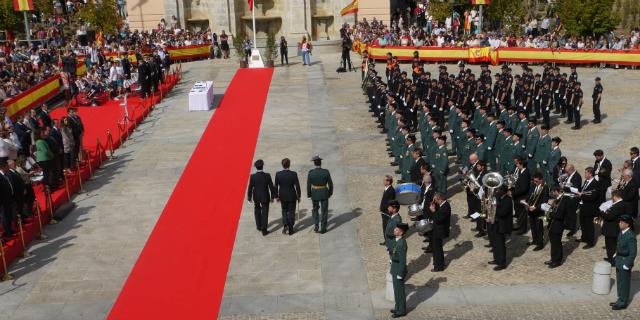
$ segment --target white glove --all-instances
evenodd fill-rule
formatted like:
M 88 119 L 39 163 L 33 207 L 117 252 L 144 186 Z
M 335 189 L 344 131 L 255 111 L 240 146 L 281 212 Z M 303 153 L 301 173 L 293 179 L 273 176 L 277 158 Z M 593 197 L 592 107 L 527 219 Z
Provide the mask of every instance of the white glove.
M 409 110 L 413 113 L 415 111 L 412 109 Z
M 442 112 L 443 110 L 443 108 L 441 108 L 438 110 Z
M 549 107 L 547 107 L 546 109 L 545 107 L 545 111 L 549 111 Z
M 453 134 L 454 130 L 449 130 L 450 133 Z
M 402 280 L 403 278 L 398 275 L 397 278 L 397 279 Z
M 580 111 L 580 107 L 577 107 L 576 110 L 577 111 L 579 112 Z
M 547 165 L 547 161 L 543 160 L 543 164 L 546 165 Z
M 532 154 L 528 154 L 528 156 L 529 158 L 533 158 L 533 155 Z
M 488 147 L 488 150 L 491 151 L 492 151 L 492 147 Z
M 536 100 L 540 100 L 540 97 L 536 97 Z
M 493 99 L 496 101 L 494 102 L 498 102 L 498 98 Z
M 625 265 L 623 265 L 623 269 L 626 271 L 631 270 Z
M 559 94 L 559 90 L 555 90 L 556 95 L 558 92 Z
M 566 96 L 567 95 L 563 96 L 563 99 L 566 100 Z
M 526 146 L 524 145 L 522 145 L 522 149 L 526 149 Z
M 433 108 L 436 108 L 437 107 L 435 103 L 433 106 Z
M 519 106 L 522 107 L 523 105 L 522 101 L 521 103 L 520 101 Z
M 475 100 L 474 96 L 471 100 L 473 103 Z

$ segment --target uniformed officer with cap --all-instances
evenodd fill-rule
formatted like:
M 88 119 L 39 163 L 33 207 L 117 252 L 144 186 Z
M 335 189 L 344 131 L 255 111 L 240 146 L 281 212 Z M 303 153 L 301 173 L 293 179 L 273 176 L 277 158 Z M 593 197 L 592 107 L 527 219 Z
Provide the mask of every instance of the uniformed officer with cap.
M 405 281 L 407 273 L 407 264 L 406 260 L 407 252 L 407 244 L 404 235 L 410 226 L 405 223 L 399 223 L 394 229 L 393 231 L 395 238 L 393 242 L 393 248 L 390 254 L 391 258 L 391 266 L 390 271 L 393 281 L 393 285 L 395 305 L 393 310 L 389 310 L 392 312 L 392 318 L 404 317 L 407 313 L 406 306 Z
M 593 123 L 600 123 L 601 121 L 600 103 L 601 101 L 603 91 L 603 87 L 601 83 L 601 78 L 596 76 L 595 80 L 595 84 L 592 95 L 593 103 L 593 108 L 594 118 Z
M 324 233 L 327 231 L 328 211 L 328 201 L 333 192 L 333 183 L 329 172 L 327 169 L 321 168 L 321 163 L 322 159 L 317 155 L 311 159 L 316 167 L 309 171 L 307 181 L 307 197 L 311 198 L 313 204 L 312 215 L 314 226 L 314 232 Z M 319 216 L 319 210 L 321 215 Z
M 618 240 L 615 258 L 617 292 L 618 298 L 616 302 L 610 303 L 613 310 L 617 310 L 626 309 L 630 301 L 629 294 L 630 296 L 631 269 L 632 270 L 637 253 L 637 241 L 635 236 L 633 218 L 627 214 L 620 217 L 619 225 L 620 231 Z

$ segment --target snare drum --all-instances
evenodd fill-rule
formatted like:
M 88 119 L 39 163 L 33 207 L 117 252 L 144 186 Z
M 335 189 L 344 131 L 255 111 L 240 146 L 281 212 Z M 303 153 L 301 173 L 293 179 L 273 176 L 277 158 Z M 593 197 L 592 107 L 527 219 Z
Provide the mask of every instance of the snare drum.
M 419 185 L 411 183 L 405 183 L 397 185 L 396 190 L 396 200 L 402 205 L 409 205 L 414 204 L 418 202 L 421 189 Z

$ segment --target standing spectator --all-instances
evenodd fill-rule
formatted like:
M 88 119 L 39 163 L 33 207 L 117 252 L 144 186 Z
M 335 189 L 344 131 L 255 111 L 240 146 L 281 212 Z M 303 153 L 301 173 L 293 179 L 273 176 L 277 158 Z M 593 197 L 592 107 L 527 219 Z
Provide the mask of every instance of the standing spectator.
M 75 149 L 75 143 L 72 126 L 68 117 L 63 117 L 61 121 L 61 133 L 63 142 L 64 160 L 64 169 L 67 173 L 74 167 L 75 163 L 73 153 Z
M 43 184 L 46 186 L 53 187 L 54 184 L 52 178 L 52 162 L 54 155 L 50 149 L 49 144 L 45 141 L 46 135 L 44 131 L 37 129 L 33 131 L 35 131 L 36 143 L 35 141 L 36 151 L 36 160 L 41 168 L 43 173 Z
M 540 26 L 542 35 L 546 35 L 548 33 L 550 24 L 550 20 L 548 16 L 545 15 L 545 16 L 542 21 Z
M 220 36 L 220 46 L 223 54 L 223 58 L 226 59 L 230 58 L 229 57 L 229 52 L 230 48 L 228 42 L 228 36 L 223 29 L 222 32 Z
M 251 55 L 251 49 L 252 45 L 251 44 L 251 40 L 248 38 L 250 37 L 246 37 L 243 42 L 243 48 L 245 56 L 245 62 L 248 63 L 249 59 L 249 58 Z
M 309 66 L 311 62 L 310 63 L 311 46 L 310 42 L 307 41 L 307 37 L 303 35 L 302 41 L 298 44 L 301 52 L 302 53 L 303 65 L 307 65 Z
M 288 65 L 288 47 L 287 42 L 284 36 L 281 36 L 280 43 L 280 51 L 281 61 L 281 65 L 284 65 L 286 61 L 286 65 Z

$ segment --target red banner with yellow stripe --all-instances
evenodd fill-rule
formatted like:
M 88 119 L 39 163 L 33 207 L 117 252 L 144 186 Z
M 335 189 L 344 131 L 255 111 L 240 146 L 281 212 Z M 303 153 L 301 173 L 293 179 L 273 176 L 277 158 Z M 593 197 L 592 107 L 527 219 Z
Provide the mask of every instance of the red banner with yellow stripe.
M 24 112 L 45 102 L 59 92 L 61 86 L 58 74 L 36 85 L 30 89 L 21 93 L 18 95 L 2 103 L 3 106 L 7 108 L 7 115 L 11 117 L 16 114 Z
M 391 53 L 400 60 L 412 60 L 415 52 L 417 52 L 421 61 L 462 61 L 491 63 L 495 65 L 504 62 L 547 62 L 573 64 L 597 64 L 601 63 L 636 66 L 640 66 L 640 50 L 582 50 L 560 49 L 514 48 L 494 48 L 490 47 L 466 48 L 424 47 L 390 47 L 368 46 L 366 48 L 371 58 L 385 61 L 387 53 Z
M 198 58 L 205 58 L 209 56 L 210 52 L 210 44 L 203 44 L 201 45 L 197 45 L 177 47 L 170 47 L 166 50 L 169 52 L 170 58 L 172 61 Z
M 34 10 L 33 1 L 31 0 L 14 0 L 13 3 L 15 12 L 16 11 L 30 11 Z

